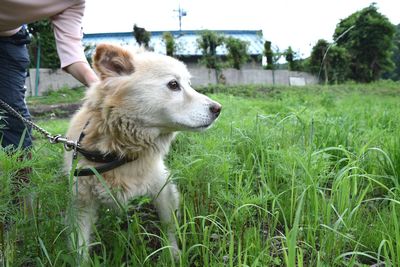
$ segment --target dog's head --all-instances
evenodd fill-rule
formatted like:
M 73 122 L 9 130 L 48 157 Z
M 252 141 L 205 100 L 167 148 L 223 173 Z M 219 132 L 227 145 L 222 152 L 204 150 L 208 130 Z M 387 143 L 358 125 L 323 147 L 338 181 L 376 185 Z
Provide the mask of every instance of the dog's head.
M 92 90 L 101 90 L 103 99 L 102 108 L 108 111 L 106 117 L 113 116 L 132 120 L 144 127 L 154 127 L 167 132 L 186 130 L 202 130 L 210 127 L 219 115 L 221 110 L 221 105 L 206 96 L 195 91 L 191 86 L 189 73 L 185 65 L 174 58 L 149 52 L 132 52 L 117 45 L 99 44 L 92 59 L 94 68 L 101 78 L 101 82 Z

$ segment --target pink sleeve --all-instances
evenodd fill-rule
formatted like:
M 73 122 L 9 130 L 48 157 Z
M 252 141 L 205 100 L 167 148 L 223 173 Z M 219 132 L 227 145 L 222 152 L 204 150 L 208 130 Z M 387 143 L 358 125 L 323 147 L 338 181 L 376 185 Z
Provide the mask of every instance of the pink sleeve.
M 82 43 L 83 32 L 82 29 L 82 19 L 84 14 L 85 2 L 81 0 L 67 9 L 51 18 L 53 24 L 57 50 L 61 63 L 61 68 L 64 68 L 73 63 L 78 62 L 87 62 L 84 52 L 84 49 Z

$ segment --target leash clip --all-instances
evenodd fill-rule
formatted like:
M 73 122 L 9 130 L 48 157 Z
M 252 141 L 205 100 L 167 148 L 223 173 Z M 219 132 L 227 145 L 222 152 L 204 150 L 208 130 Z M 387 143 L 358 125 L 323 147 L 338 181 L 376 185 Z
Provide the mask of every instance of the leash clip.
M 64 148 L 66 151 L 70 151 L 72 150 L 76 151 L 78 146 L 78 145 L 76 141 L 66 140 L 64 143 Z
M 62 143 L 64 144 L 64 149 L 67 151 L 75 150 L 76 152 L 78 145 L 79 144 L 75 141 L 68 140 L 68 139 L 61 136 L 61 135 L 57 135 L 52 137 L 50 135 L 49 140 L 51 144 Z

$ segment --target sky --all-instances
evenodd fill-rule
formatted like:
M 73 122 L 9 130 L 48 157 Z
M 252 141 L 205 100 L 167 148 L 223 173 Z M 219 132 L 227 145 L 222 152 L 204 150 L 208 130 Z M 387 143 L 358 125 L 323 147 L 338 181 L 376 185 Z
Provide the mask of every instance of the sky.
M 85 33 L 124 32 L 131 31 L 135 23 L 149 31 L 166 31 L 179 30 L 179 22 L 176 10 L 180 7 L 186 11 L 187 15 L 182 18 L 182 30 L 262 30 L 264 39 L 271 41 L 274 48 L 284 51 L 289 46 L 303 58 L 309 56 L 312 48 L 319 39 L 324 39 L 331 42 L 334 31 L 338 23 L 353 13 L 375 2 L 379 12 L 384 15 L 395 25 L 400 24 L 400 0 L 272 0 L 160 0 L 144 0 L 140 1 L 134 0 L 86 0 L 86 7 L 83 25 Z

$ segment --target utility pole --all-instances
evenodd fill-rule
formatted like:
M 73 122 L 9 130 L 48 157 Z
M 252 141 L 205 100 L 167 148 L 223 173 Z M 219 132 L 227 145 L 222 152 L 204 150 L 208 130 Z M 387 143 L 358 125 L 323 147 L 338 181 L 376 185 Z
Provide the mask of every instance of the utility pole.
M 178 9 L 173 10 L 174 12 L 178 12 L 179 24 L 179 31 L 181 31 L 182 19 L 182 17 L 187 16 L 187 12 L 180 7 L 180 3 Z

